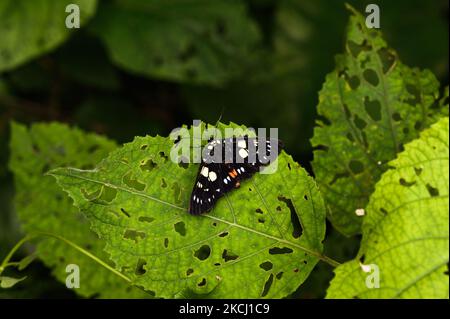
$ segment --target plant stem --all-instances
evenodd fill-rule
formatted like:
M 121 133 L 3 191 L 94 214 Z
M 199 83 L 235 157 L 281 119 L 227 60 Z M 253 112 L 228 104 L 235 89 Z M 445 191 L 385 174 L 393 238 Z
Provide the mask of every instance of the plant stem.
M 5 258 L 0 266 L 0 275 L 4 270 L 9 264 L 8 264 L 10 260 L 16 251 L 26 242 L 37 236 L 32 235 L 34 234 L 29 234 L 23 238 L 18 242 L 16 244 L 11 250 Z
M 10 260 L 15 252 L 26 242 L 35 238 L 43 236 L 44 237 L 52 237 L 62 241 L 80 252 L 93 260 L 108 270 L 112 272 L 123 279 L 129 283 L 131 283 L 131 279 L 126 276 L 109 265 L 88 251 L 67 239 L 55 234 L 44 232 L 36 232 L 30 234 L 26 236 L 17 243 L 11 250 L 5 258 L 0 266 L 0 275 L 6 267 L 10 266 L 15 263 L 9 263 Z

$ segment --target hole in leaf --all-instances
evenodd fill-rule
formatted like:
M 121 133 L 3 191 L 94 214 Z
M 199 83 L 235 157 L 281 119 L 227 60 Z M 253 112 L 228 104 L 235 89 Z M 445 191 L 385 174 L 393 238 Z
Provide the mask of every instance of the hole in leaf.
M 364 264 L 365 259 L 365 255 L 363 254 L 360 258 L 360 260 L 359 258 L 360 263 Z
M 381 49 L 377 51 L 377 52 L 380 58 L 382 65 L 383 73 L 385 73 L 385 74 L 391 69 L 394 64 L 396 59 L 394 54 L 391 51 L 391 50 L 384 48 Z
M 398 113 L 396 112 L 392 114 L 392 118 L 393 120 L 398 122 L 402 120 L 401 115 Z
M 351 54 L 356 58 L 362 51 L 368 51 L 372 48 L 371 47 L 368 43 L 367 40 L 365 40 L 360 44 L 357 43 L 351 40 L 348 40 L 347 43 L 348 49 L 349 49 Z
M 130 217 L 130 215 L 124 208 L 120 208 L 121 212 L 128 217 Z
M 132 178 L 132 174 L 133 173 L 129 172 L 122 178 L 123 183 L 129 187 L 139 191 L 143 191 L 144 190 L 146 185 L 140 182 L 136 179 L 134 179 Z
M 224 262 L 227 262 L 231 260 L 236 260 L 239 256 L 234 254 L 230 252 L 226 249 L 225 248 L 222 254 L 222 258 L 226 261 Z
M 426 184 L 426 187 L 430 195 L 430 196 L 434 197 L 439 196 L 439 190 L 436 188 L 435 188 L 429 184 Z
M 187 169 L 189 166 L 189 162 L 186 158 L 182 157 L 181 157 L 178 163 L 178 165 L 180 168 Z
M 147 263 L 144 259 L 140 258 L 139 259 L 136 265 L 135 274 L 139 276 L 144 275 L 146 273 L 145 266 Z
M 354 119 L 354 123 L 355 125 L 358 129 L 363 130 L 367 125 L 366 121 L 365 121 L 359 117 L 359 116 L 355 114 Z
M 189 276 L 195 271 L 191 268 L 189 268 L 188 270 L 187 268 L 186 275 Z
M 291 223 L 293 227 L 292 235 L 295 239 L 301 236 L 303 230 L 298 216 L 295 210 L 292 200 L 283 196 L 278 196 L 278 200 L 284 202 L 290 211 Z
M 141 145 L 140 149 L 143 150 L 147 149 L 148 145 L 146 144 L 142 144 L 144 145 Z
M 206 279 L 207 278 L 203 278 L 201 282 L 199 283 L 198 284 L 199 287 L 201 287 L 205 286 L 207 282 Z
M 305 193 L 304 198 L 304 200 L 308 200 L 308 197 Z
M 330 126 L 331 125 L 331 121 L 326 117 L 322 115 L 317 115 L 316 117 L 318 124 L 322 124 L 326 126 Z
M 414 168 L 415 172 L 416 175 L 419 176 L 420 176 L 422 172 L 422 168 Z
M 266 271 L 268 271 L 272 269 L 273 268 L 273 264 L 269 261 L 267 261 L 262 263 L 258 266 L 261 268 Z
M 280 280 L 282 278 L 283 272 L 279 272 L 276 276 L 277 279 Z
M 141 222 L 144 222 L 149 223 L 153 222 L 155 219 L 151 217 L 141 216 L 137 219 Z
M 169 243 L 169 239 L 167 238 L 165 238 L 164 241 L 164 247 L 167 248 L 168 248 Z
M 386 209 L 382 208 L 380 208 L 380 212 L 384 215 L 387 215 L 388 213 Z
M 273 274 L 270 274 L 270 275 L 264 286 L 264 288 L 261 296 L 264 297 L 267 295 L 270 289 L 273 282 Z
M 151 159 L 146 159 L 148 160 L 144 161 L 143 162 L 140 166 L 140 168 L 142 171 L 146 171 L 150 172 L 151 171 L 157 167 L 157 164 Z
M 299 271 L 298 267 L 297 269 L 296 267 L 293 271 L 296 273 L 300 272 Z
M 167 184 L 164 178 L 161 178 L 161 186 L 162 188 L 166 188 L 167 186 Z
M 277 211 L 281 211 L 282 210 L 281 206 L 277 206 L 276 209 Z
M 358 89 L 358 88 L 360 85 L 360 79 L 356 76 L 352 76 L 346 80 L 351 89 L 354 90 Z
M 211 253 L 211 249 L 210 246 L 206 245 L 204 245 L 199 248 L 199 249 L 194 252 L 194 256 L 198 258 L 200 260 L 205 260 L 209 257 Z
M 131 229 L 127 229 L 124 234 L 123 237 L 127 239 L 133 240 L 136 243 L 138 243 L 138 241 L 146 238 L 146 234 L 143 232 Z
M 377 73 L 372 69 L 366 69 L 365 71 L 364 69 L 363 75 L 364 79 L 369 83 L 374 86 L 377 86 L 379 83 L 379 79 Z
M 185 223 L 181 221 L 174 224 L 174 228 L 176 232 L 182 236 L 185 236 L 186 234 L 186 232 Z
M 164 152 L 160 151 L 162 152 L 159 152 L 159 157 L 160 155 L 161 159 L 162 157 L 165 163 L 168 159 L 168 157 Z
M 362 162 L 358 160 L 351 160 L 349 163 L 349 167 L 351 171 L 355 174 L 358 174 L 364 171 L 364 166 Z
M 416 184 L 416 181 L 408 182 L 403 178 L 400 178 L 399 182 L 402 186 L 409 187 L 414 186 L 412 185 Z
M 262 214 L 263 214 L 263 211 L 259 208 L 258 207 L 255 211 L 257 212 L 255 213 Z
M 265 219 L 263 218 L 258 218 L 258 222 L 261 223 L 265 223 Z
M 227 232 L 223 232 L 219 234 L 219 237 L 223 237 L 221 238 L 228 236 L 229 233 Z
M 365 110 L 369 116 L 370 116 L 373 121 L 380 121 L 381 119 L 381 105 L 379 101 L 377 100 L 370 101 L 369 97 L 366 96 L 364 100 Z
M 269 253 L 272 255 L 283 254 L 289 254 L 293 252 L 294 251 L 290 248 L 286 247 L 281 248 L 279 247 L 274 247 L 269 249 Z

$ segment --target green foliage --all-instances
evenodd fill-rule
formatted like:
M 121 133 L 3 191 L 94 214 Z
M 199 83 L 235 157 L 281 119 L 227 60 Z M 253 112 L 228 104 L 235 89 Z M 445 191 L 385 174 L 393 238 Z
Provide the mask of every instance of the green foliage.
M 318 112 L 320 116 L 311 141 L 315 148 L 313 168 L 329 209 L 329 219 L 338 230 L 347 235 L 352 235 L 359 232 L 362 220 L 354 211 L 365 208 L 369 198 L 379 177 L 387 168 L 387 163 L 402 149 L 403 144 L 417 137 L 420 131 L 435 121 L 442 114 L 448 114 L 448 108 L 439 108 L 439 83 L 430 71 L 407 67 L 399 61 L 395 52 L 387 46 L 378 30 L 365 28 L 365 18 L 351 8 L 353 13 L 347 31 L 344 54 L 336 57 L 337 69 L 328 75 L 319 96 Z
M 26 279 L 26 277 L 19 278 L 15 278 L 6 276 L 0 276 L 0 287 L 3 288 L 10 288 L 17 284 L 18 283 Z
M 283 152 L 278 159 L 278 170 L 273 174 L 257 174 L 250 180 L 242 182 L 240 189 L 232 192 L 218 202 L 211 213 L 201 216 L 190 216 L 187 211 L 189 197 L 199 165 L 178 165 L 168 158 L 174 143 L 170 138 L 158 137 L 139 137 L 113 152 L 93 170 L 83 170 L 71 168 L 56 169 L 51 172 L 90 221 L 93 229 L 107 243 L 106 249 L 116 267 L 132 279 L 133 283 L 162 297 L 183 297 L 205 295 L 214 298 L 279 298 L 291 293 L 305 280 L 316 264 L 321 253 L 325 230 L 325 213 L 324 204 L 314 182 L 301 167 Z M 187 139 L 183 139 L 179 145 L 187 144 Z M 220 124 L 222 130 L 227 126 Z
M 67 5 L 72 4 L 78 5 L 80 9 L 80 24 L 82 25 L 95 13 L 97 0 L 45 0 L 23 1 L 19 2 L 12 0 L 2 0 L 0 3 L 0 71 L 9 70 L 25 62 L 31 58 L 42 54 L 54 48 L 63 42 L 69 35 L 71 31 L 65 26 L 65 20 L 68 13 L 65 12 Z
M 111 151 L 116 148 L 115 143 L 97 135 L 85 133 L 77 129 L 56 123 L 48 124 L 35 124 L 29 129 L 22 125 L 13 123 L 11 133 L 11 150 L 10 169 L 14 174 L 16 191 L 15 206 L 24 230 L 29 234 L 37 231 L 53 233 L 68 239 L 106 261 L 108 256 L 103 252 L 104 243 L 89 229 L 89 225 L 85 219 L 72 204 L 71 200 L 61 191 L 53 178 L 44 174 L 49 170 L 57 167 L 72 166 L 91 168 Z M 64 283 L 67 277 L 66 268 L 67 264 L 77 264 L 80 268 L 80 288 L 75 291 L 84 297 L 97 296 L 105 298 L 136 297 L 141 297 L 145 294 L 135 288 L 132 288 L 120 278 L 97 264 L 92 260 L 57 239 L 42 239 L 37 245 L 37 253 L 40 259 L 48 266 L 52 268 L 55 276 Z M 20 262 L 19 268 L 24 268 L 31 260 L 27 258 Z
M 118 65 L 130 71 L 158 78 L 186 82 L 219 85 L 232 76 L 242 71 L 243 62 L 247 61 L 259 38 L 259 34 L 255 24 L 247 16 L 244 4 L 242 0 L 220 1 L 198 0 L 176 0 L 172 1 L 158 0 L 154 1 L 136 0 L 119 1 L 102 5 L 91 29 L 105 42 L 113 61 Z
M 327 298 L 449 298 L 448 266 L 449 258 L 449 143 L 449 119 L 445 116 L 430 128 L 421 133 L 420 138 L 405 145 L 405 150 L 394 160 L 389 163 L 391 169 L 384 173 L 375 188 L 375 192 L 371 196 L 363 226 L 363 243 L 356 259 L 338 267 L 335 271 L 336 275 L 332 282 L 327 294 Z M 365 284 L 368 273 L 363 272 L 361 263 L 378 265 L 380 272 L 380 289 L 368 289 Z

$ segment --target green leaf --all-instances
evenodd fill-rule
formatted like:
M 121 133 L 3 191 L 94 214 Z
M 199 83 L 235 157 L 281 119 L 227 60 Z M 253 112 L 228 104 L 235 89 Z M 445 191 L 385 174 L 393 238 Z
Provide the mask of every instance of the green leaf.
M 10 70 L 23 63 L 37 56 L 47 52 L 62 44 L 72 31 L 66 27 L 65 23 L 66 17 L 70 14 L 65 12 L 67 5 L 72 4 L 78 5 L 80 9 L 80 26 L 83 26 L 88 19 L 95 13 L 97 0 L 62 0 L 64 1 L 45 0 L 23 1 L 19 3 L 13 0 L 4 0 L 0 2 L 0 71 Z
M 436 121 L 439 116 L 448 113 L 448 108 L 439 107 L 439 83 L 430 71 L 407 67 L 399 61 L 395 52 L 387 46 L 378 30 L 365 28 L 365 19 L 362 15 L 350 8 L 353 12 L 348 28 L 344 54 L 336 57 L 337 65 L 335 71 L 327 75 L 326 80 L 320 93 L 318 109 L 319 119 L 311 142 L 315 149 L 313 166 L 319 186 L 322 190 L 329 209 L 329 218 L 334 226 L 344 234 L 351 235 L 360 232 L 362 220 L 355 212 L 366 207 L 369 197 L 381 175 L 387 168 L 386 163 L 394 158 L 398 152 L 402 150 L 403 144 L 417 137 L 420 131 Z
M 200 0 L 174 0 L 170 1 L 160 0 L 147 1 L 139 0 L 128 0 L 102 5 L 96 18 L 93 22 L 92 29 L 105 43 L 113 61 L 126 70 L 153 77 L 175 81 L 195 83 L 220 84 L 232 76 L 242 71 L 242 65 L 248 62 L 252 50 L 259 39 L 259 32 L 255 25 L 247 16 L 243 1 L 237 0 L 218 1 Z
M 44 175 L 48 170 L 56 167 L 73 165 L 90 169 L 116 147 L 115 143 L 95 134 L 88 134 L 78 129 L 55 123 L 47 124 L 35 124 L 29 129 L 22 125 L 13 123 L 11 133 L 11 157 L 9 166 L 14 174 L 14 178 L 16 191 L 15 204 L 23 229 L 27 232 L 47 232 L 59 235 L 77 244 L 102 259 L 108 261 L 107 255 L 103 251 L 104 243 L 89 228 L 89 224 L 82 214 L 73 206 L 71 201 L 60 189 L 52 177 Z M 64 284 L 67 276 L 66 269 L 67 264 L 77 264 L 80 268 L 80 288 L 74 291 L 85 297 L 96 296 L 105 298 L 138 297 L 144 295 L 141 291 L 131 288 L 125 281 L 99 265 L 89 258 L 56 239 L 48 238 L 40 241 L 37 245 L 37 253 L 39 257 L 45 264 L 53 269 L 53 273 Z
M 36 259 L 37 255 L 33 253 L 34 254 L 29 255 L 25 257 L 19 262 L 18 266 L 18 270 L 21 271 L 28 267 L 28 265 L 29 265 Z
M 5 276 L 0 276 L 0 287 L 3 288 L 10 288 L 17 284 L 17 283 L 26 279 L 27 278 L 26 276 L 21 278 L 16 278 Z
M 399 154 L 395 160 L 388 164 L 393 167 L 383 174 L 376 186 L 367 208 L 367 215 L 364 220 L 362 245 L 356 259 L 336 268 L 336 276 L 332 281 L 327 294 L 327 298 L 449 298 L 448 264 L 449 257 L 449 120 L 446 116 L 428 129 L 422 132 L 420 138 L 405 145 L 405 151 Z M 365 265 L 374 264 L 380 268 L 380 288 L 369 289 L 365 284 L 366 278 L 369 274 L 364 272 L 360 263 Z
M 159 136 L 153 137 L 147 136 L 137 138 L 111 154 L 93 170 L 83 170 L 72 168 L 60 168 L 51 172 L 91 222 L 92 229 L 107 242 L 106 249 L 117 269 L 122 270 L 135 284 L 155 293 L 158 297 L 190 297 L 208 294 L 209 298 L 277 298 L 285 296 L 294 291 L 307 277 L 321 256 L 322 247 L 325 231 L 325 210 L 323 201 L 312 178 L 283 151 L 278 158 L 278 168 L 275 174 L 257 174 L 250 179 L 242 182 L 240 188 L 229 193 L 217 203 L 212 212 L 201 216 L 191 216 L 187 211 L 189 198 L 198 170 L 198 164 L 180 165 L 171 161 L 169 157 L 174 143 L 171 139 Z M 187 145 L 189 139 L 182 140 L 176 145 Z M 223 131 L 226 127 L 237 127 L 220 124 L 219 128 Z

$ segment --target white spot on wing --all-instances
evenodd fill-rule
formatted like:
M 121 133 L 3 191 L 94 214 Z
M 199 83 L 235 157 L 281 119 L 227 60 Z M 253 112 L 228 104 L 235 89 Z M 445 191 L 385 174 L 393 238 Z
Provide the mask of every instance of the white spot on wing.
M 209 171 L 208 167 L 204 166 L 201 170 L 201 175 L 205 176 L 203 177 L 208 177 L 208 173 Z
M 214 182 L 217 178 L 217 174 L 215 172 L 211 171 L 210 173 L 209 171 L 209 179 Z

